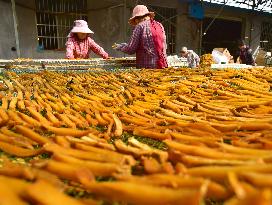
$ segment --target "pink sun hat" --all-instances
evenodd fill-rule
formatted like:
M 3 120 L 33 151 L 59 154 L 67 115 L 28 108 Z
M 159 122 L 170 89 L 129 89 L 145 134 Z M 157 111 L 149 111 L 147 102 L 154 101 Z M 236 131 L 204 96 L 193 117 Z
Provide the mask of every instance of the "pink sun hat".
M 154 18 L 155 14 L 154 12 L 150 12 L 146 6 L 144 5 L 137 5 L 133 10 L 132 16 L 129 20 L 129 24 L 134 24 L 135 18 L 147 15 L 150 15 L 151 18 Z
M 85 20 L 75 20 L 74 22 L 74 26 L 71 31 L 71 33 L 90 33 L 88 34 L 93 33 L 91 34 L 95 33 L 93 31 L 89 29 L 88 24 Z

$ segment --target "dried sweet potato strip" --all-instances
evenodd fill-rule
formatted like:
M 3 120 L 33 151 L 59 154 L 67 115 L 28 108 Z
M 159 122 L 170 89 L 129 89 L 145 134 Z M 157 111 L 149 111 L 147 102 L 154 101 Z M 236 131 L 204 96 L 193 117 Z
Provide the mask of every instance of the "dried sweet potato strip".
M 99 183 L 91 182 L 85 180 L 81 180 L 86 189 L 99 195 L 104 196 L 113 200 L 121 201 L 136 204 L 156 204 L 160 205 L 165 204 L 188 204 L 195 205 L 199 204 L 201 199 L 201 195 L 199 191 L 182 189 L 184 190 L 176 190 L 160 187 L 156 187 L 148 185 L 139 184 L 128 182 L 103 182 Z M 140 197 L 138 194 L 140 191 L 142 194 Z
M 257 156 L 248 156 L 236 154 L 221 152 L 221 151 L 206 147 L 196 146 L 183 144 L 168 140 L 165 140 L 165 142 L 170 148 L 175 149 L 183 153 L 188 154 L 200 156 L 214 159 L 218 159 L 237 160 L 255 160 L 260 158 Z
M 54 154 L 53 158 L 58 161 L 66 163 L 80 167 L 85 167 L 89 169 L 95 176 L 112 176 L 117 173 L 124 174 L 129 174 L 130 170 L 129 171 L 129 167 L 123 167 L 113 163 L 104 163 L 92 161 L 81 160 L 70 156 L 57 154 Z
M 124 155 L 122 156 L 112 155 L 112 157 L 107 157 L 110 155 L 103 153 L 98 153 L 90 151 L 84 151 L 75 149 L 65 148 L 62 147 L 55 144 L 48 144 L 44 146 L 44 148 L 46 151 L 58 154 L 58 153 L 68 155 L 81 159 L 97 161 L 102 162 L 110 162 L 118 164 L 129 164 L 133 165 L 136 163 L 134 159 L 130 156 Z
M 12 145 L 8 143 L 4 142 L 0 142 L 0 149 L 5 152 L 11 155 L 19 157 L 30 157 L 35 156 L 41 153 L 42 153 L 42 149 L 33 150 L 19 147 L 15 145 Z
M 44 127 L 48 130 L 56 134 L 57 135 L 65 136 L 69 136 L 80 137 L 88 135 L 90 133 L 94 132 L 94 130 L 92 129 L 85 130 L 81 130 L 70 128 L 58 128 L 51 126 L 45 125 L 41 125 Z
M 16 127 L 15 125 L 15 130 L 19 133 L 32 140 L 38 143 L 43 145 L 44 144 L 49 143 L 52 141 L 50 140 L 46 137 L 44 137 L 35 132 L 29 128 L 26 127 L 21 125 L 17 125 Z
M 151 138 L 160 140 L 171 139 L 171 135 L 167 133 L 161 133 L 150 130 L 146 130 L 139 128 L 135 128 L 133 132 L 134 135 L 142 136 Z
M 2 182 L 0 186 L 0 191 L 1 205 L 9 205 L 13 204 L 20 205 L 27 205 L 28 203 L 24 201 L 20 198 L 18 194 L 17 194 L 6 184 Z
M 257 166 L 255 165 L 235 166 L 206 166 L 190 168 L 186 171 L 188 175 L 193 176 L 204 177 L 208 177 L 214 180 L 224 181 L 225 180 L 227 175 L 229 172 L 233 172 L 239 174 L 239 173 L 252 172 L 267 173 L 271 173 L 272 169 L 272 165 L 270 164 L 258 164 Z
M 34 109 L 31 107 L 27 107 L 27 109 L 34 118 L 43 124 L 47 124 L 49 125 L 52 123 L 50 122 L 38 112 Z
M 132 183 L 148 184 L 157 186 L 161 186 L 170 187 L 175 189 L 184 188 L 200 188 L 205 181 L 205 179 L 203 178 L 191 177 L 185 177 L 181 175 L 161 174 L 151 174 L 153 175 L 139 176 L 119 175 L 115 175 L 118 180 L 125 181 L 134 182 Z M 215 182 L 210 182 L 208 186 L 207 195 L 208 198 L 217 199 L 223 199 L 227 198 L 230 194 L 227 189 L 223 186 Z
M 75 199 L 71 198 L 66 195 L 49 183 L 45 181 L 40 180 L 31 185 L 26 189 L 26 193 L 28 197 L 29 198 L 39 203 L 39 204 L 50 205 L 62 204 L 77 205 L 82 205 L 84 204 L 80 202 Z

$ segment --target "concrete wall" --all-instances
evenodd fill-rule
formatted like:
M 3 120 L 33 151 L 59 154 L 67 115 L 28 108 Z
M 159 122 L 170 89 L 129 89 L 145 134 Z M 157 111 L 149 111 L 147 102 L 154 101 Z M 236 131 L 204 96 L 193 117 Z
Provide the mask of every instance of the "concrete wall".
M 11 47 L 16 47 L 15 36 L 14 32 L 13 17 L 11 5 L 12 4 L 4 1 L 0 1 L 0 29 L 0 58 L 3 59 L 9 59 L 18 57 L 16 51 L 11 51 Z
M 247 40 L 248 44 L 250 44 L 250 47 L 254 50 L 260 45 L 261 27 L 263 19 L 259 16 L 254 16 L 250 17 L 250 16 L 246 19 L 248 19 L 247 23 L 246 32 L 246 36 L 245 36 Z M 251 20 L 252 22 L 252 29 L 251 26 Z
M 35 55 L 36 42 L 37 36 L 36 27 L 35 14 L 35 10 L 33 9 L 25 8 L 18 5 L 16 5 L 16 11 L 18 19 L 18 27 L 20 46 L 21 56 L 22 58 L 26 58 L 30 56 L 33 58 Z
M 242 21 L 242 32 L 241 36 L 246 39 L 246 42 L 249 43 L 250 35 L 251 31 L 251 42 L 251 46 L 253 50 L 257 48 L 259 44 L 261 29 L 261 24 L 263 17 L 256 15 L 251 15 L 246 12 L 241 12 L 241 10 L 234 10 L 229 8 L 225 8 L 218 18 L 229 20 Z M 179 48 L 183 45 L 188 47 L 190 49 L 197 51 L 199 50 L 200 32 L 200 21 L 188 17 L 188 5 L 185 3 L 178 7 L 179 12 L 178 21 L 179 26 L 177 37 L 177 41 Z M 217 16 L 219 8 L 214 8 L 210 6 L 205 8 L 205 17 L 209 17 L 213 18 L 213 17 Z M 251 18 L 253 22 L 254 30 L 250 31 L 250 22 Z M 203 32 L 204 30 L 206 28 L 203 28 Z
M 18 22 L 18 27 L 20 47 L 21 58 L 64 58 L 66 52 L 52 51 L 46 51 L 38 52 L 36 49 L 38 44 L 37 41 L 36 16 L 35 9 L 35 0 L 25 0 L 21 7 L 22 1 L 17 1 L 16 7 L 16 11 Z M 16 46 L 15 35 L 14 31 L 13 18 L 11 3 L 8 1 L 0 1 L 0 20 L 1 18 L 0 25 L 1 26 L 0 33 L 0 58 L 5 59 L 10 59 L 18 57 L 16 51 L 12 51 L 11 48 Z
M 36 21 L 35 0 L 25 0 L 22 6 L 21 1 L 17 1 L 16 9 L 18 20 L 18 25 L 21 55 L 22 58 L 64 58 L 65 56 L 65 52 L 57 51 L 48 51 L 50 50 L 38 51 L 37 49 L 38 43 L 37 36 L 38 36 L 37 32 Z
M 135 5 L 136 0 L 126 0 L 127 6 L 124 13 L 123 0 L 99 0 L 88 0 L 88 19 L 90 28 L 96 33 L 93 36 L 94 40 L 106 50 L 111 56 L 118 57 L 124 56 L 123 53 L 115 51 L 111 47 L 113 43 L 127 42 L 130 38 L 132 29 L 127 22 Z M 37 35 L 35 5 L 35 0 L 25 0 L 24 2 L 17 0 L 16 10 L 18 19 L 18 23 L 21 57 L 28 58 L 65 58 L 65 52 L 57 51 L 46 51 L 38 52 L 36 48 L 38 44 Z M 188 17 L 188 4 L 175 0 L 162 1 L 160 0 L 144 0 L 147 5 L 173 8 L 177 8 L 177 24 L 176 51 L 178 52 L 182 46 L 187 46 L 189 49 L 198 50 L 199 44 L 199 21 Z M 16 52 L 11 51 L 11 47 L 15 46 L 14 30 L 11 4 L 4 0 L 0 0 L 0 24 L 2 29 L 0 31 L 0 58 L 16 58 Z M 233 19 L 238 20 L 243 22 L 242 36 L 249 40 L 250 36 L 252 40 L 251 46 L 254 50 L 259 44 L 261 23 L 265 17 L 235 9 L 226 7 L 220 16 L 222 18 Z M 218 12 L 219 8 L 210 6 L 205 8 L 205 15 L 209 17 L 215 16 Z M 250 18 L 252 18 L 253 26 L 253 30 L 250 32 Z M 96 57 L 94 54 L 92 57 Z
M 121 57 L 124 54 L 112 50 L 111 45 L 115 42 L 123 42 L 125 38 L 127 41 L 131 34 L 131 29 L 126 20 L 124 21 L 125 16 L 127 20 L 130 17 L 132 9 L 135 5 L 135 1 L 131 0 L 127 0 L 127 7 L 125 15 L 123 13 L 123 5 L 122 7 L 123 0 L 117 1 L 111 4 L 106 0 L 99 0 L 100 5 L 98 6 L 94 4 L 95 0 L 91 0 L 89 4 L 89 12 L 88 14 L 90 27 L 95 31 L 93 38 L 109 52 L 113 56 Z M 199 51 L 200 35 L 200 21 L 189 17 L 188 14 L 188 3 L 181 3 L 177 0 L 166 1 L 154 0 L 146 0 L 145 4 L 151 7 L 154 6 L 173 8 L 177 8 L 177 23 L 176 52 L 178 53 L 182 46 L 186 46 L 190 49 L 197 51 Z M 259 45 L 260 33 L 260 26 L 263 17 L 252 15 L 248 12 L 226 7 L 225 8 L 219 17 L 224 19 L 240 21 L 242 22 L 242 36 L 248 40 L 250 37 L 250 18 L 253 18 L 254 29 L 251 34 L 252 40 L 251 46 L 253 50 Z M 205 6 L 205 17 L 213 17 L 217 15 L 220 7 Z M 116 7 L 112 5 L 120 5 Z M 124 37 L 124 33 L 126 33 L 126 37 Z
M 124 9 L 123 5 L 119 5 L 119 7 L 117 3 L 117 6 L 109 7 L 97 10 L 90 8 L 90 11 L 88 13 L 88 19 L 89 27 L 95 32 L 92 36 L 93 39 L 108 52 L 110 56 L 118 57 L 122 57 L 125 55 L 122 53 L 112 49 L 113 42 L 114 43 L 121 43 L 126 41 L 128 36 L 127 33 L 128 26 L 124 23 L 124 17 L 123 13 Z M 128 14 L 128 12 L 126 8 L 126 17 Z M 95 56 L 94 54 L 91 56 Z
M 16 10 L 18 18 L 18 25 L 20 45 L 21 55 L 22 58 L 64 58 L 65 56 L 65 52 L 57 51 L 53 51 L 47 50 L 39 51 L 37 50 L 38 42 L 38 37 L 36 23 L 36 15 L 35 10 L 31 10 L 20 6 L 16 6 Z
M 126 1 L 126 8 L 124 12 L 124 0 L 117 1 L 113 1 L 110 3 L 106 0 L 99 1 L 100 5 L 94 4 L 95 0 L 90 0 L 88 6 L 88 21 L 91 28 L 95 33 L 93 36 L 94 40 L 104 48 L 111 56 L 118 57 L 123 57 L 128 55 L 122 53 L 112 49 L 112 44 L 117 43 L 128 42 L 132 32 L 132 27 L 128 24 L 128 20 L 131 16 L 131 11 L 135 5 L 135 1 L 129 0 Z M 177 6 L 177 1 L 170 1 L 164 2 L 157 0 L 153 0 L 151 1 L 144 1 L 149 5 L 176 8 Z
M 191 49 L 195 51 L 197 51 L 199 46 L 199 34 L 200 30 L 199 29 L 199 25 L 200 21 L 197 20 L 189 17 L 188 14 L 188 4 L 184 3 L 183 4 L 179 4 L 178 9 L 178 13 L 177 22 L 178 26 L 177 33 L 177 40 L 176 38 L 177 43 L 177 47 L 176 51 L 178 54 L 181 49 L 181 47 L 185 46 L 189 49 Z

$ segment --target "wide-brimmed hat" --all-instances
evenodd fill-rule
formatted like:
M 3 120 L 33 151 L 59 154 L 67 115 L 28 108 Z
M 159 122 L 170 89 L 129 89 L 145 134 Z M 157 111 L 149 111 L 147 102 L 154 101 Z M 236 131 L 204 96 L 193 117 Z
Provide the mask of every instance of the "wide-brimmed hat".
M 154 12 L 150 12 L 146 6 L 144 5 L 137 5 L 133 10 L 132 16 L 129 20 L 129 24 L 133 24 L 131 25 L 135 24 L 135 18 L 144 16 L 148 15 L 152 18 L 154 18 L 155 14 Z
M 93 34 L 94 32 L 93 31 L 89 29 L 87 22 L 84 20 L 75 20 L 74 22 L 74 26 L 71 31 L 71 33 L 87 33 L 91 34 L 91 33 Z

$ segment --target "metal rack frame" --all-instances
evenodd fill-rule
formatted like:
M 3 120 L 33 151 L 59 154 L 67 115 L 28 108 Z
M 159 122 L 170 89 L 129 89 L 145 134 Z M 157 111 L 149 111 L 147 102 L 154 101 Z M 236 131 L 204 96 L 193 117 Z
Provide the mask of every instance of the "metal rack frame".
M 129 58 L 125 58 L 107 59 L 107 60 L 99 58 L 87 59 L 79 60 L 57 59 L 23 59 L 5 60 L 1 60 L 0 58 L 0 68 L 5 69 L 32 70 L 49 70 L 53 71 L 60 70 L 85 70 L 97 68 L 106 69 L 122 69 L 135 68 L 136 66 L 136 60 L 133 56 Z

